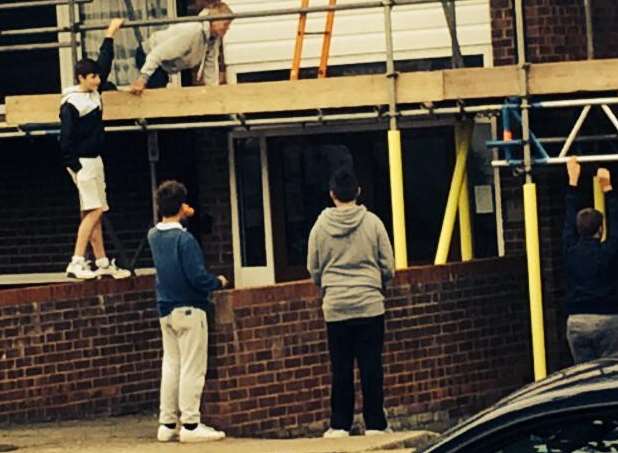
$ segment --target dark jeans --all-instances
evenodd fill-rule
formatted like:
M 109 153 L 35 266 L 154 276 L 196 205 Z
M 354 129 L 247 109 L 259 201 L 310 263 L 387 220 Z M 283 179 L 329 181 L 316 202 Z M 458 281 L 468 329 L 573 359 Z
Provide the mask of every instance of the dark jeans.
M 151 76 L 150 76 L 146 85 L 146 88 L 162 88 L 166 87 L 169 81 L 169 77 L 167 73 L 159 66 Z M 136 64 L 138 69 L 142 68 L 146 60 L 146 55 L 141 45 L 136 48 L 135 54 L 135 58 Z
M 355 397 L 354 384 L 354 359 L 356 358 L 360 372 L 363 400 L 363 413 L 366 429 L 377 430 L 384 430 L 387 426 L 383 405 L 383 378 L 382 355 L 384 339 L 384 315 L 376 317 L 356 319 L 327 323 L 327 333 L 331 364 L 332 379 L 331 400 L 331 428 L 336 429 L 350 430 L 353 421 Z
M 576 364 L 592 360 L 598 358 L 616 356 L 618 355 L 618 315 L 575 314 L 568 317 L 567 322 L 567 338 L 573 359 Z

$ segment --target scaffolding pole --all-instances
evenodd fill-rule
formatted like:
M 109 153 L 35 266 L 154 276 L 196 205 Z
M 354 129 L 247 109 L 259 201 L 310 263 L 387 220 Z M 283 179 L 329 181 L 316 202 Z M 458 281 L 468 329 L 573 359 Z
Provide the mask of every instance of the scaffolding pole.
M 603 230 L 602 234 L 601 241 L 605 241 L 606 236 L 607 232 L 606 209 L 605 204 L 605 196 L 598 178 L 595 175 L 593 178 L 593 190 L 594 208 L 603 214 Z
M 434 264 L 438 265 L 447 263 L 455 222 L 457 217 L 458 207 L 466 174 L 466 164 L 471 138 L 473 123 L 469 122 L 456 125 L 456 135 L 457 149 L 456 160 L 448 196 L 440 234 Z M 462 238 L 466 240 L 469 238 Z
M 205 22 L 281 16 L 326 12 L 345 11 L 380 8 L 384 7 L 384 1 L 369 1 L 365 2 L 307 7 L 249 11 L 235 14 L 212 16 L 189 16 L 183 17 L 136 20 L 124 22 L 122 28 L 149 26 L 151 27 L 192 22 Z M 79 31 L 105 30 L 110 25 L 106 22 L 86 24 L 77 24 L 74 30 L 67 27 L 43 27 L 19 30 L 1 30 L 0 36 L 6 36 L 25 35 Z M 442 0 L 384 0 L 390 2 L 392 6 L 420 5 L 440 2 Z
M 523 161 L 525 176 L 525 183 L 523 188 L 526 248 L 528 271 L 528 280 L 530 304 L 530 311 L 532 342 L 532 350 L 535 380 L 546 378 L 546 362 L 542 291 L 540 257 L 538 217 L 536 187 L 531 178 L 532 158 L 532 152 L 530 142 L 529 111 L 528 95 L 527 90 L 521 102 L 522 130 L 522 138 L 524 145 L 524 157 Z M 515 6 L 518 61 L 522 82 L 527 80 L 527 72 L 525 32 L 523 0 L 515 0 Z M 528 84 L 523 82 L 522 86 L 527 89 Z
M 57 6 L 66 5 L 72 0 L 38 0 L 36 1 L 31 1 L 10 3 L 6 3 L 0 4 L 0 10 L 20 9 L 27 8 L 46 6 Z M 73 0 L 77 4 L 91 3 L 94 0 Z
M 34 51 L 39 50 L 52 49 L 67 48 L 72 46 L 72 42 L 53 42 L 51 43 L 28 44 L 16 45 L 0 46 L 0 53 L 4 52 L 23 51 Z
M 618 161 L 618 154 L 606 154 L 604 155 L 589 155 L 577 156 L 577 160 L 581 163 L 604 162 L 613 162 Z M 535 160 L 531 161 L 533 165 L 565 165 L 570 158 L 568 155 L 564 157 L 554 157 L 545 159 Z M 492 167 L 496 168 L 501 167 L 507 167 L 520 165 L 524 162 L 521 160 L 494 160 L 492 163 Z
M 401 137 L 397 121 L 397 76 L 394 63 L 394 52 L 392 32 L 392 10 L 394 2 L 390 0 L 385 0 L 383 4 L 386 42 L 386 76 L 389 81 L 388 85 L 389 91 L 389 106 L 388 110 L 389 124 L 388 138 L 389 170 L 394 246 L 396 269 L 404 269 L 408 267 L 408 259 L 405 214 L 405 207 Z

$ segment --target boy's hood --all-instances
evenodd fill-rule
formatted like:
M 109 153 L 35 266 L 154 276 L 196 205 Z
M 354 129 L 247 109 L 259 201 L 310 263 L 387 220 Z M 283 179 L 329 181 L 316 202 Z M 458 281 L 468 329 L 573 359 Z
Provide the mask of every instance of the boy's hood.
M 362 222 L 367 212 L 366 208 L 362 204 L 348 208 L 327 208 L 322 211 L 317 221 L 320 227 L 329 235 L 333 237 L 341 237 L 346 236 L 355 231 Z
M 75 107 L 81 116 L 87 115 L 87 114 L 96 109 L 101 107 L 100 94 L 96 91 L 88 92 L 90 91 L 85 91 L 78 85 L 74 85 L 63 90 L 61 101 L 61 106 L 68 102 Z

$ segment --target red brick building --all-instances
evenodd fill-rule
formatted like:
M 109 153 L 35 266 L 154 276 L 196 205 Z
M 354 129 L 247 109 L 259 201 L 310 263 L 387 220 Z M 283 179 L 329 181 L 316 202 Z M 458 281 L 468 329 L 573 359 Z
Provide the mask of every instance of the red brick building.
M 175 178 L 187 183 L 199 215 L 189 227 L 200 239 L 209 268 L 233 277 L 235 272 L 232 212 L 240 201 L 250 207 L 263 193 L 250 191 L 231 193 L 230 177 L 245 181 L 247 188 L 264 176 L 251 171 L 266 146 L 271 200 L 275 284 L 256 289 L 238 289 L 218 295 L 215 313 L 210 314 L 212 332 L 204 412 L 209 421 L 233 435 L 295 435 L 318 432 L 327 424 L 329 375 L 325 333 L 317 291 L 304 279 L 302 234 L 325 203 L 320 197 L 323 180 L 311 173 L 306 149 L 327 156 L 344 147 L 352 151 L 358 174 L 366 189 L 364 202 L 390 225 L 390 215 L 384 128 L 364 125 L 290 134 L 276 130 L 256 136 L 241 130 L 231 137 L 225 129 L 161 132 L 158 179 Z M 489 185 L 502 193 L 505 257 L 498 257 L 495 213 L 475 215 L 476 261 L 427 267 L 432 260 L 454 160 L 452 122 L 412 125 L 404 134 L 404 142 L 436 150 L 431 159 L 411 154 L 405 164 L 410 173 L 405 195 L 411 200 L 408 213 L 411 269 L 400 272 L 387 294 L 386 405 L 395 427 L 447 425 L 486 406 L 532 379 L 528 306 L 521 199 L 521 177 L 505 169 L 498 187 L 479 157 L 472 163 L 471 184 Z M 0 423 L 121 414 L 157 409 L 161 350 L 151 277 L 141 277 L 127 281 L 53 285 L 0 291 Z M 50 137 L 0 139 L 0 165 L 5 176 L 0 180 L 0 274 L 60 272 L 65 264 L 78 220 L 76 195 L 59 162 L 56 138 Z M 110 148 L 116 151 L 106 156 L 112 225 L 129 253 L 135 250 L 151 222 L 150 181 L 144 133 L 109 134 Z M 559 245 L 562 218 L 562 169 L 535 169 L 534 178 L 538 184 L 548 362 L 551 371 L 571 363 L 564 338 L 564 315 L 561 309 L 564 285 Z M 533 0 L 525 2 L 528 61 L 541 62 L 585 59 L 587 46 L 583 0 Z M 493 65 L 516 64 L 513 0 L 490 0 Z M 618 41 L 613 20 L 618 8 L 609 0 L 593 0 L 594 47 L 597 58 L 615 57 Z M 264 236 L 264 222 L 252 222 L 247 210 L 240 241 L 249 239 L 253 247 L 240 258 L 258 267 L 266 260 L 267 246 L 254 238 Z M 574 122 L 577 111 L 533 115 L 531 128 L 541 136 L 566 135 L 565 127 Z M 296 213 L 290 195 L 306 189 L 318 195 L 300 204 L 306 210 Z M 15 94 L 16 73 L 1 82 L 4 94 Z M 448 58 L 417 63 L 420 67 L 439 68 L 449 64 Z M 466 55 L 470 64 L 487 65 L 478 55 Z M 137 260 L 140 267 L 150 266 L 148 251 Z M 35 58 L 22 64 L 30 70 L 41 62 Z M 457 242 L 452 246 L 452 261 L 458 261 Z M 599 133 L 599 126 L 592 122 L 590 131 Z M 488 123 L 478 127 L 489 132 Z

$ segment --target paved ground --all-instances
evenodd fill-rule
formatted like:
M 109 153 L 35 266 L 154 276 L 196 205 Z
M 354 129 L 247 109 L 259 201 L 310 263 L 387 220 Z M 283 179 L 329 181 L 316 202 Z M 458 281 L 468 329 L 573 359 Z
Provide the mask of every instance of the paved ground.
M 155 441 L 156 419 L 152 417 L 140 416 L 111 418 L 92 421 L 56 423 L 0 428 L 0 452 L 11 451 L 2 447 L 15 446 L 18 453 L 170 453 L 178 452 L 187 453 L 355 453 L 367 452 L 410 453 L 416 451 L 415 447 L 425 444 L 434 435 L 426 431 L 405 432 L 373 437 L 355 436 L 345 439 L 323 439 L 319 438 L 284 440 L 244 439 L 226 439 L 220 442 L 196 444 L 160 443 Z

